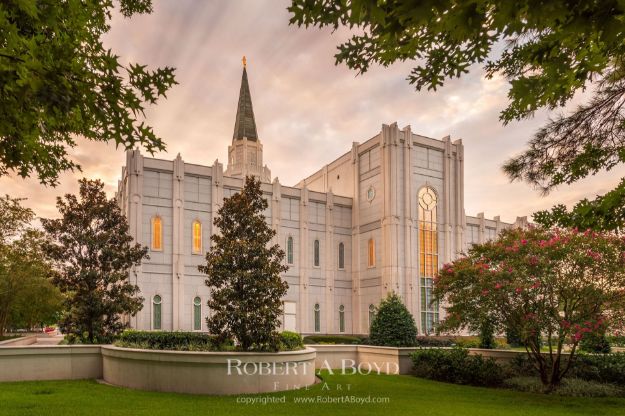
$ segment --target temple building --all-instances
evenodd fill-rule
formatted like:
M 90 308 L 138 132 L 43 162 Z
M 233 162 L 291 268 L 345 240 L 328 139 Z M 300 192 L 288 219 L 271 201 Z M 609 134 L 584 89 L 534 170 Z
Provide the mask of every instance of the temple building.
M 497 217 L 488 220 L 481 214 L 466 217 L 464 207 L 464 154 L 462 141 L 445 137 L 439 140 L 413 133 L 410 126 L 400 128 L 397 123 L 385 124 L 371 139 L 354 143 L 344 154 L 306 178 L 289 178 L 286 182 L 296 184 L 288 187 L 272 176 L 263 159 L 263 150 L 254 115 L 247 71 L 244 65 L 233 134 L 226 168 L 217 160 L 211 165 L 186 164 L 179 154 L 173 161 L 146 157 L 137 150 L 128 151 L 116 197 L 128 218 L 131 234 L 138 243 L 149 247 L 149 259 L 131 273 L 130 280 L 139 286 L 145 301 L 144 309 L 129 321 L 133 328 L 148 330 L 207 331 L 205 317 L 211 313 L 205 304 L 211 293 L 197 267 L 204 262 L 213 229 L 212 221 L 222 201 L 240 190 L 247 174 L 260 178 L 269 206 L 265 213 L 268 222 L 277 232 L 276 241 L 285 249 L 288 268 L 283 277 L 290 285 L 284 300 L 283 328 L 306 334 L 367 334 L 375 307 L 391 291 L 398 293 L 415 318 L 420 334 L 430 334 L 444 311 L 430 302 L 433 278 L 443 263 L 451 261 L 471 244 L 493 239 L 503 228 L 526 225 L 528 219 L 521 217 L 513 224 L 504 223 Z

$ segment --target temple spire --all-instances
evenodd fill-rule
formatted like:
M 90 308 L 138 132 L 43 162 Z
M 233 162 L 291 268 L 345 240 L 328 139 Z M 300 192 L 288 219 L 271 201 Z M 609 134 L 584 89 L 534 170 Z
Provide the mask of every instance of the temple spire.
M 250 92 L 246 68 L 247 64 L 247 61 L 244 55 L 242 60 L 243 66 L 243 71 L 238 104 L 234 130 L 233 139 L 241 139 L 245 137 L 249 140 L 257 141 L 258 139 Z

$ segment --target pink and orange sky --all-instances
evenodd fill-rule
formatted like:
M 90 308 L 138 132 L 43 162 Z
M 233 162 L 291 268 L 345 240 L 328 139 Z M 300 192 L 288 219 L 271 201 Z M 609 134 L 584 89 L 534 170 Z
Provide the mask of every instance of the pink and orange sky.
M 133 17 L 130 21 L 116 15 L 104 43 L 126 62 L 137 62 L 152 66 L 175 66 L 178 84 L 168 93 L 168 97 L 147 111 L 148 121 L 167 144 L 167 151 L 155 156 L 172 159 L 179 153 L 186 162 L 211 165 L 215 159 L 226 162 L 227 147 L 231 140 L 241 75 L 241 56 L 247 55 L 249 78 L 259 136 L 264 144 L 264 161 L 284 185 L 292 185 L 350 149 L 353 141 L 363 142 L 378 133 L 383 123 L 398 122 L 400 127 L 410 124 L 413 132 L 436 138 L 450 134 L 453 139 L 462 138 L 465 145 L 465 208 L 468 216 L 484 211 L 487 217 L 501 214 L 502 220 L 509 221 L 561 202 L 569 205 L 584 197 L 592 197 L 612 189 L 625 173 L 623 168 L 586 179 L 572 186 L 564 186 L 544 198 L 525 183 L 510 184 L 500 167 L 506 159 L 522 151 L 534 131 L 549 118 L 550 113 L 540 112 L 533 119 L 502 126 L 497 117 L 507 103 L 507 82 L 503 79 L 486 80 L 480 66 L 460 79 L 450 81 L 437 92 L 416 92 L 406 79 L 412 65 L 408 62 L 385 68 L 374 68 L 361 77 L 344 66 L 334 66 L 336 45 L 347 37 L 348 32 L 300 28 L 288 26 L 287 0 L 243 0 L 215 2 L 196 0 L 155 0 L 153 14 Z M 56 216 L 55 199 L 66 192 L 77 192 L 77 180 L 82 177 L 99 178 L 105 182 L 107 192 L 113 196 L 125 160 L 124 151 L 109 145 L 80 141 L 71 154 L 83 166 L 83 172 L 63 173 L 56 188 L 42 187 L 36 179 L 22 179 L 13 175 L 0 178 L 0 193 L 29 199 L 24 203 L 43 217 Z

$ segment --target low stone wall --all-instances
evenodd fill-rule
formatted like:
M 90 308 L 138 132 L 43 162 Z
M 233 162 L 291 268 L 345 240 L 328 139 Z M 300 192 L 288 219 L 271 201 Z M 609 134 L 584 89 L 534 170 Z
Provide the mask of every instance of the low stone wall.
M 309 348 L 299 351 L 272 353 L 206 352 L 162 351 L 131 349 L 112 346 L 102 346 L 103 377 L 106 382 L 115 385 L 143 390 L 199 394 L 217 394 L 221 395 L 272 392 L 302 388 L 315 383 L 315 350 Z
M 309 346 L 317 351 L 317 357 L 315 362 L 316 368 L 328 368 L 337 369 L 357 367 L 362 371 L 382 372 L 389 374 L 412 374 L 412 362 L 410 355 L 419 348 L 410 347 L 404 348 L 386 347 L 362 345 L 343 345 L 315 344 Z M 469 348 L 469 354 L 493 358 L 501 363 L 510 361 L 520 354 L 525 354 L 525 351 L 486 349 Z
M 100 346 L 26 346 L 4 347 L 0 348 L 0 381 L 64 380 L 85 379 L 97 379 L 102 378 L 102 362 Z

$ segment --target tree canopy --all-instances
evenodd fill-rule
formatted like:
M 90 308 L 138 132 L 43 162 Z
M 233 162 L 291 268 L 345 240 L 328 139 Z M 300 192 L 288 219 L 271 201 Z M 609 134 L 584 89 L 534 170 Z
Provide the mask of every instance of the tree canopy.
M 280 339 L 277 331 L 282 313 L 282 297 L 287 294 L 288 285 L 279 275 L 289 269 L 284 263 L 285 253 L 278 244 L 271 244 L 277 232 L 269 226 L 263 213 L 268 208 L 268 202 L 263 196 L 260 181 L 248 175 L 241 191 L 224 200 L 213 222 L 219 232 L 211 235 L 212 246 L 206 255 L 206 264 L 198 267 L 200 271 L 208 275 L 205 282 L 211 289 L 211 297 L 207 304 L 212 313 L 207 319 L 209 330 L 223 339 L 234 339 L 242 350 L 265 350 L 275 351 L 279 349 Z
M 175 82 L 173 68 L 168 67 L 152 70 L 139 63 L 123 64 L 118 55 L 103 46 L 102 36 L 109 31 L 112 14 L 118 11 L 126 18 L 152 11 L 151 0 L 119 0 L 117 8 L 112 0 L 99 1 L 9 0 L 0 3 L 0 176 L 12 172 L 24 177 L 35 173 L 43 184 L 56 184 L 61 171 L 80 168 L 67 152 L 81 140 L 112 142 L 127 149 L 141 144 L 150 152 L 164 150 L 164 143 L 144 121 L 144 111 L 147 105 L 154 104 Z
M 57 207 L 61 217 L 57 219 L 42 219 L 42 225 L 49 238 L 46 249 L 58 272 L 53 281 L 64 295 L 65 313 L 61 320 L 61 330 L 73 340 L 91 343 L 110 342 L 111 337 L 121 332 L 127 325 L 126 317 L 135 315 L 142 307 L 143 298 L 139 294 L 139 287 L 131 282 L 129 278 L 133 270 L 147 255 L 148 248 L 133 242 L 127 221 L 115 199 L 108 199 L 103 189 L 104 185 L 101 181 L 82 179 L 78 196 L 70 194 L 57 198 Z
M 339 46 L 335 61 L 364 74 L 373 64 L 388 66 L 396 62 L 413 60 L 416 64 L 407 78 L 418 90 L 439 88 L 448 79 L 462 76 L 474 65 L 482 65 L 488 78 L 503 76 L 509 81 L 509 105 L 500 113 L 503 123 L 530 117 L 540 108 L 555 109 L 567 103 L 576 92 L 593 86 L 594 98 L 567 115 L 558 115 L 535 134 L 526 151 L 506 162 L 504 170 L 512 180 L 524 180 L 546 193 L 560 184 L 570 184 L 582 178 L 625 162 L 625 115 L 622 110 L 625 99 L 625 33 L 622 29 L 625 18 L 625 4 L 617 0 L 596 1 L 574 0 L 537 1 L 473 0 L 449 1 L 392 0 L 382 2 L 374 0 L 331 1 L 321 0 L 291 0 L 291 23 L 301 26 L 346 27 L 353 29 L 353 36 Z M 625 222 L 625 182 L 621 182 L 616 189 L 593 200 L 585 199 L 569 211 L 562 205 L 537 213 L 534 219 L 542 224 L 613 230 L 621 228 Z
M 503 230 L 498 240 L 472 246 L 467 255 L 443 267 L 434 285 L 434 299 L 446 305 L 446 319 L 438 326 L 441 331 L 451 331 L 463 328 L 477 330 L 487 318 L 499 334 L 512 329 L 518 336 L 541 375 L 541 379 L 547 390 L 555 389 L 570 367 L 580 343 L 585 337 L 604 334 L 606 330 L 621 332 L 625 325 L 625 239 L 610 233 L 600 233 L 589 230 L 583 233 L 576 230 L 546 229 L 534 227 L 527 229 Z M 541 354 L 541 337 L 547 337 L 548 354 Z M 569 358 L 565 360 L 562 354 L 565 343 L 570 346 Z
M 30 223 L 34 218 L 34 212 L 21 204 L 22 200 L 7 196 L 0 198 L 0 337 L 9 328 L 24 328 L 29 329 L 38 324 L 55 322 L 61 308 L 60 301 L 60 292 L 51 284 L 51 279 L 54 275 L 51 263 L 43 251 L 44 238 L 41 232 L 33 228 Z

